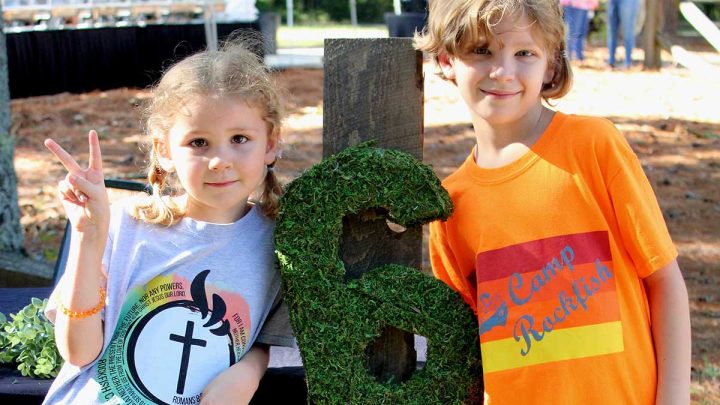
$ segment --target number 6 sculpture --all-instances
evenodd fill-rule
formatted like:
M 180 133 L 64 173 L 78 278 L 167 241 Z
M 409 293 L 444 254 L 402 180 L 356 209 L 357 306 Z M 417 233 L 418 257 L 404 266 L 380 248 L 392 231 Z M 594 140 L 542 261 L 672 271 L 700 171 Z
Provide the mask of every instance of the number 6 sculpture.
M 482 373 L 479 351 L 477 322 L 474 315 L 457 294 L 441 282 L 414 269 L 394 264 L 372 269 L 356 279 L 349 279 L 339 253 L 344 217 L 369 209 L 381 209 L 387 212 L 388 219 L 405 227 L 418 226 L 435 219 L 448 218 L 453 205 L 432 170 L 404 152 L 381 149 L 365 143 L 325 159 L 290 184 L 283 198 L 276 226 L 275 239 L 291 321 L 305 366 L 310 402 L 320 404 L 440 404 L 477 402 L 482 396 Z M 365 368 L 365 350 L 387 325 L 427 337 L 427 363 L 405 382 L 379 381 Z

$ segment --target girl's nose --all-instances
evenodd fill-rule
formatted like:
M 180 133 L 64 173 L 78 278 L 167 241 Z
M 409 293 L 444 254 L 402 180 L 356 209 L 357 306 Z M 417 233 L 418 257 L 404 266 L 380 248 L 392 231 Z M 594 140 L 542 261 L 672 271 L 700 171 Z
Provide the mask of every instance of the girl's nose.
M 219 150 L 214 155 L 209 162 L 209 170 L 221 170 L 229 168 L 232 166 L 232 161 L 226 152 L 227 151 Z

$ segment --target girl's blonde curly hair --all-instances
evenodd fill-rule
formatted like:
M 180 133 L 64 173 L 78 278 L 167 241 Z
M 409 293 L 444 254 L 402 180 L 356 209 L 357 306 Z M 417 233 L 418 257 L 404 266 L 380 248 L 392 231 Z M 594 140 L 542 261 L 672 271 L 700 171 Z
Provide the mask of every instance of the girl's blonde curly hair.
M 519 15 L 525 15 L 532 25 L 532 29 L 539 35 L 549 55 L 549 63 L 554 72 L 552 80 L 544 85 L 540 95 L 546 100 L 560 98 L 569 92 L 572 84 L 572 74 L 566 53 L 565 32 L 562 10 L 558 0 L 429 0 L 428 26 L 422 32 L 415 35 L 414 45 L 417 49 L 428 53 L 439 67 L 438 56 L 441 52 L 451 57 L 458 57 L 469 51 L 480 42 L 483 38 L 494 35 L 494 27 L 505 17 L 514 18 Z M 437 73 L 442 79 L 447 79 L 438 68 Z
M 148 172 L 147 178 L 154 192 L 151 197 L 137 201 L 132 213 L 134 217 L 147 223 L 173 225 L 187 214 L 165 194 L 174 189 L 170 173 L 164 170 L 160 164 L 160 153 L 154 140 L 164 139 L 173 124 L 174 116 L 187 101 L 195 97 L 236 97 L 261 110 L 269 129 L 268 138 L 279 142 L 282 121 L 285 113 L 279 86 L 272 80 L 261 58 L 250 48 L 260 46 L 261 42 L 247 37 L 232 37 L 215 50 L 206 50 L 187 57 L 169 68 L 152 90 L 152 95 L 144 110 L 146 146 L 149 151 Z M 272 168 L 274 163 L 268 167 L 262 191 L 257 202 L 264 213 L 270 217 L 276 217 L 282 188 Z

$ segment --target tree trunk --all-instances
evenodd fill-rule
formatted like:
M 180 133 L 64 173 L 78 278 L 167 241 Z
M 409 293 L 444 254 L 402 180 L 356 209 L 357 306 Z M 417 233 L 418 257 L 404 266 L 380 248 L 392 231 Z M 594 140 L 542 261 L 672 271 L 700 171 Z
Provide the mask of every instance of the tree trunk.
M 8 68 L 5 36 L 3 32 L 3 22 L 0 18 L 0 251 L 20 252 L 23 247 L 23 242 L 18 203 L 16 178 L 13 164 L 14 142 L 9 132 L 11 120 L 8 75 Z M 0 7 L 0 16 L 2 11 Z

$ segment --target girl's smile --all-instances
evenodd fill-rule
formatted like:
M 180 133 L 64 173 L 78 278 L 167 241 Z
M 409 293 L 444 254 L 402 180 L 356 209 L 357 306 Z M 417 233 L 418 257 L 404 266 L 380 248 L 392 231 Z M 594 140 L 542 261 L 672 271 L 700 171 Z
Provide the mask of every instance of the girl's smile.
M 230 186 L 238 182 L 236 181 L 223 181 L 221 182 L 206 182 L 205 184 L 212 187 L 220 187 L 218 188 Z

